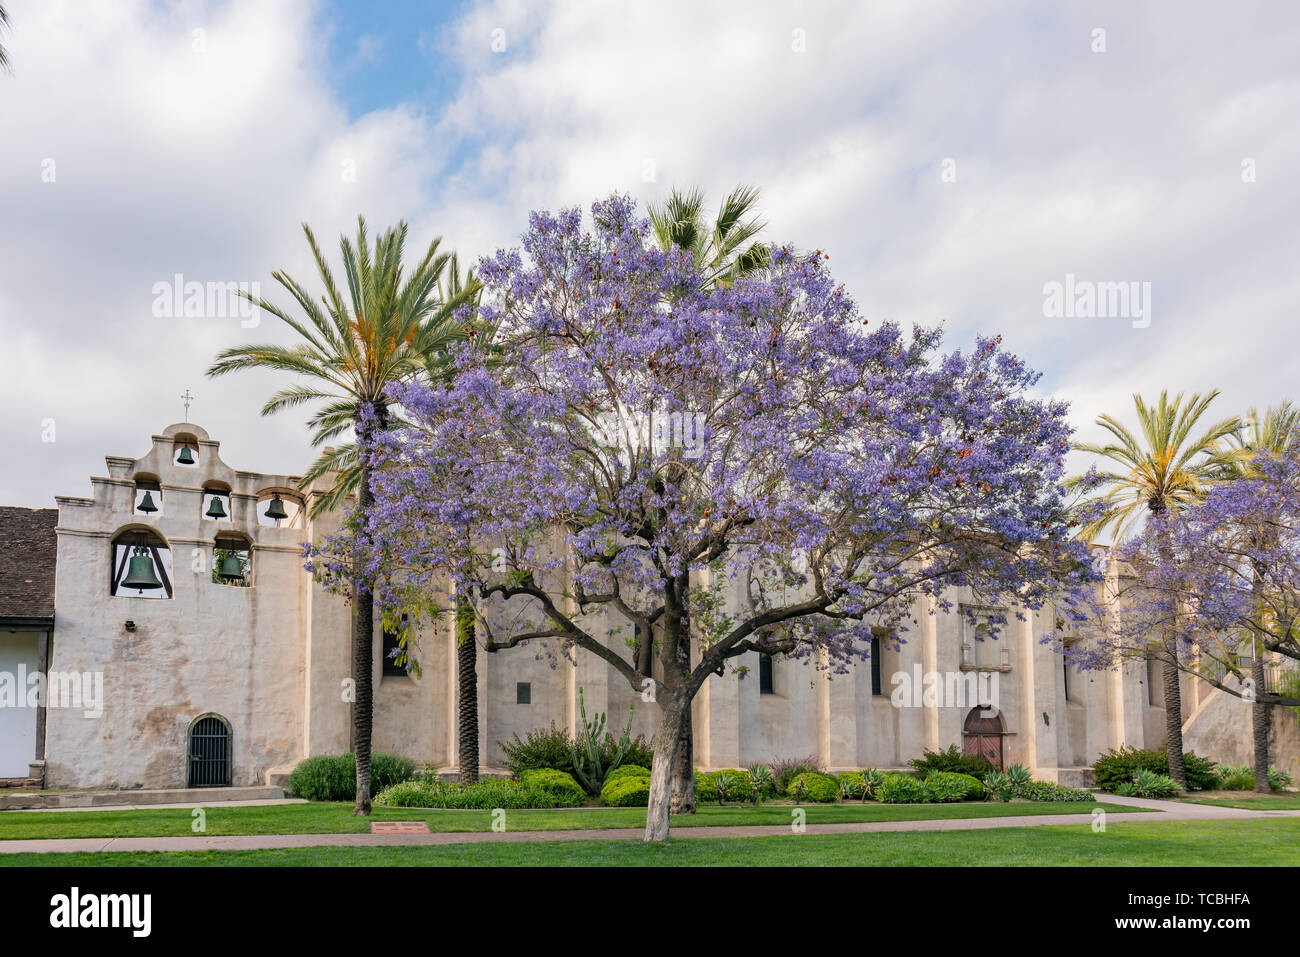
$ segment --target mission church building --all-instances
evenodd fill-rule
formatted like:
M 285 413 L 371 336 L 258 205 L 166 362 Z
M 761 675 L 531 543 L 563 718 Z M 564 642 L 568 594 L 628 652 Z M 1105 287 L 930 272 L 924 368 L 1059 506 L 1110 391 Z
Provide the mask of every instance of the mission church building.
M 298 492 L 298 477 L 236 470 L 220 460 L 219 443 L 193 423 L 164 428 L 141 458 L 107 456 L 107 475 L 91 478 L 91 497 L 57 496 L 57 509 L 0 509 L 0 675 L 37 675 L 59 694 L 0 708 L 0 777 L 61 789 L 150 788 L 281 784 L 301 758 L 350 749 L 351 606 L 319 586 L 303 568 L 302 543 L 337 531 L 337 514 L 313 521 L 307 514 L 317 491 Z M 1056 616 L 1052 607 L 1017 620 L 1013 609 L 972 608 L 959 590 L 950 613 L 924 614 L 899 649 L 875 641 L 872 659 L 837 677 L 800 662 L 750 654 L 736 662 L 748 670 L 711 676 L 694 703 L 695 758 L 703 770 L 813 755 L 831 769 L 903 767 L 924 750 L 956 745 L 987 754 L 997 765 L 1023 764 L 1040 779 L 1087 784 L 1087 766 L 1109 747 L 1161 747 L 1164 719 L 1157 669 L 1140 661 L 1114 672 L 1077 672 L 1040 639 Z M 523 647 L 478 657 L 480 752 L 487 773 L 501 768 L 499 742 L 536 728 L 580 726 L 579 689 L 588 714 L 604 711 L 617 734 L 632 711 L 633 733 L 652 734 L 657 711 L 602 661 L 579 651 L 575 667 Z M 408 675 L 385 656 L 395 639 L 376 628 L 373 747 L 448 771 L 457 769 L 455 637 L 449 622 L 426 624 L 417 635 L 420 676 Z M 1198 681 L 1184 679 L 1185 747 L 1225 763 L 1250 761 L 1249 706 Z M 978 640 L 982 618 L 1003 613 L 1009 618 L 998 640 Z M 996 710 L 951 693 L 977 685 L 996 694 Z M 921 693 L 928 674 L 940 675 L 937 697 Z M 621 644 L 617 622 L 598 632 Z M 1278 766 L 1296 758 L 1279 752 Z

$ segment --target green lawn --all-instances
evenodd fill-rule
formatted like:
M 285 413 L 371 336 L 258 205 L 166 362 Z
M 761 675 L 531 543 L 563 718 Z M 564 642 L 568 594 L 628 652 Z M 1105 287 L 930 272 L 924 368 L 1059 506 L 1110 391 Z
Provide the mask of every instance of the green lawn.
M 1255 796 L 1248 792 L 1243 792 L 1243 797 L 1220 797 L 1210 798 L 1188 797 L 1182 800 L 1187 803 L 1256 810 L 1291 810 L 1300 809 L 1300 795 L 1294 794 L 1266 796 Z
M 1225 821 L 1164 821 L 1113 823 L 1102 833 L 1092 832 L 1090 824 L 969 831 L 820 835 L 805 834 L 741 839 L 681 839 L 653 847 L 634 841 L 590 841 L 480 844 L 433 847 L 312 848 L 258 851 L 0 855 L 0 865 L 51 866 L 199 866 L 396 866 L 570 866 L 574 865 L 691 866 L 848 865 L 890 866 L 1300 866 L 1300 819 L 1279 818 Z
M 207 806 L 205 834 L 216 835 L 367 832 L 370 820 L 426 820 L 433 831 L 490 831 L 491 812 L 376 807 L 371 819 L 356 818 L 349 803 L 314 803 L 237 807 Z M 145 809 L 112 811 L 58 811 L 0 812 L 0 840 L 109 837 L 193 836 L 191 809 Z M 807 823 L 866 822 L 1056 814 L 1088 814 L 1099 805 L 1092 802 L 1031 802 L 995 803 L 969 802 L 937 805 L 891 805 L 850 803 L 806 806 Z M 564 810 L 508 810 L 506 823 L 510 830 L 574 830 L 596 828 L 644 828 L 644 808 L 585 808 Z M 791 823 L 791 805 L 764 805 L 757 807 L 704 807 L 695 815 L 673 817 L 673 827 L 716 825 L 785 825 Z M 1143 810 L 1106 804 L 1107 812 Z

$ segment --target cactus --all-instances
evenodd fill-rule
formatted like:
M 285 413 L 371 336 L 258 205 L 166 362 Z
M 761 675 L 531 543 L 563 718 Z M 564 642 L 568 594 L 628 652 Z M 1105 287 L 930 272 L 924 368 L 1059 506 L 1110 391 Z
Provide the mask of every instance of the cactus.
M 570 755 L 575 777 L 589 794 L 598 794 L 609 774 L 623 762 L 631 746 L 630 734 L 633 718 L 633 706 L 629 705 L 629 719 L 623 734 L 616 744 L 614 754 L 608 766 L 604 764 L 604 739 L 612 736 L 605 732 L 606 716 L 604 712 L 597 713 L 592 721 L 588 719 L 583 698 L 583 691 L 581 686 L 578 691 L 582 730 L 569 745 Z

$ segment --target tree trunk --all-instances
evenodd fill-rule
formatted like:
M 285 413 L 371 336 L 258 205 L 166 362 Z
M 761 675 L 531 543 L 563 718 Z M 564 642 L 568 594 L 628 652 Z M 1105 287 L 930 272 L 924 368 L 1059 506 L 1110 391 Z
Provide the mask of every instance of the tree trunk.
M 354 814 L 368 816 L 371 811 L 371 757 L 373 696 L 374 595 L 369 583 L 359 578 L 354 580 L 355 593 L 354 610 L 353 680 L 354 684 L 353 727 L 353 746 L 356 768 L 356 799 Z M 370 484 L 370 467 L 365 457 L 374 428 L 383 429 L 386 424 L 386 411 L 382 405 L 376 405 L 378 427 L 365 425 L 359 418 L 356 423 L 361 467 L 356 518 L 358 539 L 365 535 L 365 521 L 373 506 L 374 499 Z
M 476 659 L 477 648 L 473 610 L 466 601 L 458 600 L 456 611 L 456 630 L 458 676 L 457 680 L 458 702 L 458 760 L 461 784 L 471 784 L 477 782 L 479 774 L 479 739 Z
M 1255 793 L 1270 794 L 1271 790 L 1268 780 L 1269 752 L 1270 705 L 1264 703 L 1261 699 L 1265 691 L 1265 677 L 1264 650 L 1262 646 L 1257 646 L 1251 670 L 1255 699 L 1252 705 L 1252 728 L 1253 732 Z
M 645 834 L 643 839 L 648 842 L 664 842 L 669 838 L 670 822 L 671 796 L 677 753 L 680 746 L 683 713 L 689 709 L 689 701 L 683 706 L 675 691 L 670 698 L 662 688 L 659 700 L 662 720 L 653 740 L 653 755 Z
M 1182 721 L 1180 685 L 1180 673 L 1176 665 L 1176 652 L 1166 648 L 1163 660 L 1164 701 L 1166 712 L 1166 728 L 1167 750 L 1169 762 L 1169 777 L 1182 789 L 1186 790 L 1186 778 L 1183 754 Z
M 682 717 L 677 754 L 674 764 L 671 804 L 671 814 L 692 814 L 696 812 L 693 772 L 693 725 L 690 705 L 688 703 Z

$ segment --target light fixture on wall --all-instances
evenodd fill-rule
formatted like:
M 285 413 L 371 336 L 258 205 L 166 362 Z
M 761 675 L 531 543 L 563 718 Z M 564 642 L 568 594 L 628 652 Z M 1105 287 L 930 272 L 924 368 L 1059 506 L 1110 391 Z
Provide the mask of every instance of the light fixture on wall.
M 1050 719 L 1048 714 L 1045 710 L 1042 714 L 1044 720 L 1045 726 L 1050 727 Z

